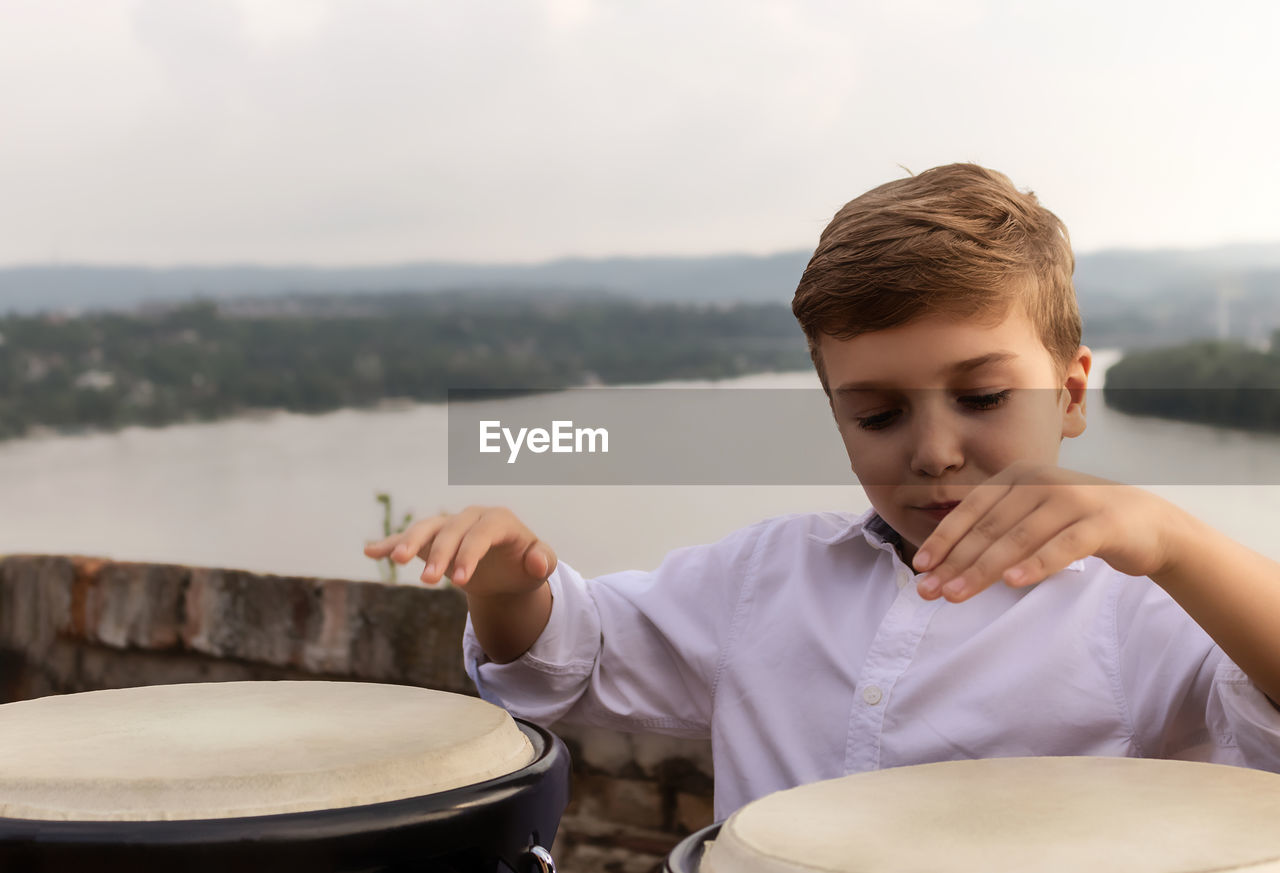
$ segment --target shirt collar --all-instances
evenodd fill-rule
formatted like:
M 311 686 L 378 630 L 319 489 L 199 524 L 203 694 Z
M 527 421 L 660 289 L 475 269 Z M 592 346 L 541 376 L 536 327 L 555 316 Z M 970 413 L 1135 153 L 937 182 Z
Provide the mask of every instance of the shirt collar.
M 895 538 L 897 535 L 872 508 L 857 516 L 850 516 L 845 513 L 838 513 L 844 519 L 834 532 L 825 536 L 810 534 L 811 539 L 823 545 L 836 545 L 852 539 L 860 534 L 874 547 L 893 541 L 886 537 L 890 532 Z
M 850 517 L 833 533 L 826 536 L 810 535 L 814 541 L 824 545 L 834 546 L 851 540 L 860 534 L 873 548 L 894 547 L 902 540 L 900 536 L 872 507 L 857 516 Z M 1077 559 L 1069 564 L 1063 569 L 1078 572 L 1085 570 L 1085 559 Z

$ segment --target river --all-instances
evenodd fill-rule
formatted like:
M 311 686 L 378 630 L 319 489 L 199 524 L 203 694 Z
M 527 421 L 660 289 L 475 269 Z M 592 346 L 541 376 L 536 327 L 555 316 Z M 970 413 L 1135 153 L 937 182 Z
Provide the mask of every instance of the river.
M 565 560 L 589 576 L 626 568 L 650 568 L 674 548 L 713 540 L 737 528 L 775 514 L 826 509 L 861 511 L 869 505 L 847 467 L 832 470 L 833 486 L 449 486 L 446 460 L 447 408 L 444 404 L 405 404 L 316 415 L 273 413 L 217 422 L 72 436 L 48 436 L 0 443 L 0 553 L 77 553 L 127 560 L 171 562 L 372 581 L 380 576 L 374 563 L 361 554 L 362 542 L 379 534 L 382 514 L 374 495 L 389 491 L 399 512 L 411 510 L 419 517 L 476 503 L 508 505 Z M 1260 552 L 1280 560 L 1280 538 L 1273 533 L 1280 514 L 1280 438 L 1128 416 L 1102 408 L 1100 393 L 1090 404 L 1088 434 L 1094 455 L 1114 459 L 1163 457 L 1175 467 L 1181 459 L 1213 457 L 1225 466 L 1224 482 L 1267 484 L 1144 484 Z M 755 375 L 732 382 L 749 387 L 815 387 L 813 372 Z M 1119 356 L 1115 351 L 1097 354 L 1094 380 Z M 1076 447 L 1068 440 L 1061 459 L 1070 468 Z

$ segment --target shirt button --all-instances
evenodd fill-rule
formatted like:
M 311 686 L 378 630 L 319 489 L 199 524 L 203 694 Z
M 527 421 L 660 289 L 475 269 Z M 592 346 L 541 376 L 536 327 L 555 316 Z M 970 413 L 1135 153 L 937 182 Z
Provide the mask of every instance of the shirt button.
M 876 686 L 869 686 L 863 689 L 862 695 L 864 700 L 867 704 L 874 706 L 878 704 L 882 698 L 882 692 L 880 688 Z

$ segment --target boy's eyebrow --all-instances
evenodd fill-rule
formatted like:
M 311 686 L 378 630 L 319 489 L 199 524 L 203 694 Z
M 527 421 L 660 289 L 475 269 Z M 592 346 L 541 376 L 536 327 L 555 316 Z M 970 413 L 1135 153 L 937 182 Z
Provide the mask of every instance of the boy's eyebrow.
M 1001 363 L 1017 358 L 1014 352 L 997 351 L 955 363 L 949 367 L 950 374 L 963 374 L 989 365 Z M 848 382 L 834 389 L 834 393 L 851 393 L 859 391 L 892 390 L 897 386 L 873 380 Z

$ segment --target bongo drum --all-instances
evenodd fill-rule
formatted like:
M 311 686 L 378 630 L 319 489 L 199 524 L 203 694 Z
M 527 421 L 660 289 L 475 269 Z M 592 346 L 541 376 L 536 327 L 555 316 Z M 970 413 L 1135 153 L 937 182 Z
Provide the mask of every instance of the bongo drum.
M 445 873 L 554 870 L 549 848 L 568 798 L 569 762 L 563 743 L 554 735 L 477 698 L 414 687 L 357 682 L 263 681 L 150 686 L 55 696 L 0 705 L 0 871 L 361 871 L 441 871 Z
M 771 794 L 744 806 L 723 822 L 687 837 L 667 859 L 668 873 L 973 873 L 1224 873 L 1228 871 L 1280 873 L 1280 775 L 1214 764 L 1130 758 L 1048 757 L 957 761 L 887 769 L 818 782 Z

